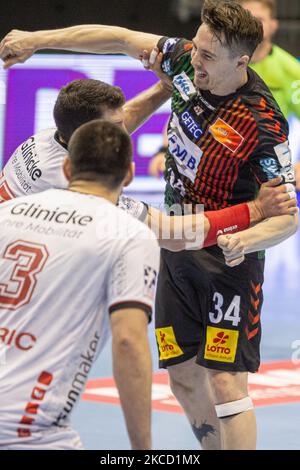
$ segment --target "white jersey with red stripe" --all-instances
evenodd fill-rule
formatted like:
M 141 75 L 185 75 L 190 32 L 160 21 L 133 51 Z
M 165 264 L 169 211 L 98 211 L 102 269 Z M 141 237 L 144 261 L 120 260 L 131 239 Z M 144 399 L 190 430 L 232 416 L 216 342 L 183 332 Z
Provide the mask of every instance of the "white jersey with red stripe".
M 63 172 L 63 161 L 67 154 L 67 149 L 62 146 L 58 141 L 56 137 L 56 128 L 51 128 L 39 132 L 28 139 L 17 148 L 4 167 L 0 176 L 0 202 L 16 197 L 33 194 L 44 191 L 51 188 L 67 188 L 68 182 Z
M 0 233 L 0 403 L 0 448 L 20 448 L 44 446 L 48 448 L 61 448 L 80 447 L 80 441 L 69 426 L 69 417 L 84 388 L 91 367 L 109 336 L 110 328 L 109 315 L 118 309 L 139 308 L 151 315 L 159 258 L 158 244 L 153 233 L 149 228 L 105 199 L 66 190 L 51 189 L 38 194 L 14 199 L 0 205 L 0 221 L 2 229 Z

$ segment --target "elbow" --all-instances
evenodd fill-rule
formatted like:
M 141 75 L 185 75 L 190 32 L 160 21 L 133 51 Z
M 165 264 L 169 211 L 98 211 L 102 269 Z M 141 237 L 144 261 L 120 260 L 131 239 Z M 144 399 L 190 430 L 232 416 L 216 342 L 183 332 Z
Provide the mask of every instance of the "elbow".
M 133 357 L 137 355 L 141 354 L 144 346 L 145 346 L 146 338 L 143 337 L 143 335 L 139 336 L 138 334 L 127 334 L 125 333 L 114 339 L 113 342 L 114 349 L 117 353 L 123 357 Z

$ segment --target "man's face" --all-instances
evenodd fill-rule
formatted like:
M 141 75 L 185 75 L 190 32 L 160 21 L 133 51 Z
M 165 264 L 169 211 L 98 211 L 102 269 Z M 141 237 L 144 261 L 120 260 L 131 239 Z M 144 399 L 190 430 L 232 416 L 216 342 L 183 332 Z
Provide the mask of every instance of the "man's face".
M 192 62 L 195 72 L 194 84 L 199 89 L 213 91 L 222 88 L 225 83 L 229 84 L 232 79 L 235 75 L 237 71 L 238 57 L 232 57 L 229 48 L 223 46 L 206 24 L 202 24 L 199 28 L 196 35 L 193 40 L 192 58 Z
M 117 125 L 126 131 L 127 131 L 124 120 L 125 118 L 123 107 L 122 106 L 118 108 L 110 108 L 106 107 L 103 112 L 102 115 L 102 119 L 109 121 Z
M 266 6 L 257 1 L 253 0 L 250 0 L 243 3 L 242 6 L 252 14 L 253 16 L 261 21 L 263 25 L 264 35 L 264 41 L 270 41 L 277 30 L 278 24 L 277 20 L 272 17 L 270 9 Z

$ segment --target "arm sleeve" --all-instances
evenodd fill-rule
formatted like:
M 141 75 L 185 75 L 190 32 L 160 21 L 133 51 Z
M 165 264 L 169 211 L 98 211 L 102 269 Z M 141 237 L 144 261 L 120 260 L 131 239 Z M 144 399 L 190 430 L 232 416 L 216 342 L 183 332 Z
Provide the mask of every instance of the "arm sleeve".
M 249 160 L 251 169 L 259 185 L 272 179 L 279 176 L 283 178 L 283 183 L 295 183 L 295 176 L 292 164 L 291 153 L 288 140 L 288 125 L 283 116 L 279 116 L 277 121 L 277 117 L 273 117 L 271 121 L 269 117 L 266 117 L 260 121 L 258 129 L 258 144 L 255 149 Z
M 144 310 L 151 322 L 152 311 L 155 294 L 157 276 L 159 265 L 159 250 L 157 241 L 151 231 L 148 229 L 143 232 L 146 235 L 143 240 L 141 236 L 133 239 L 129 239 L 116 261 L 110 274 L 108 293 L 108 305 L 110 314 L 117 310 L 131 308 L 138 308 Z
M 178 73 L 182 70 L 182 67 L 187 61 L 191 68 L 190 62 L 188 59 L 190 56 L 190 52 L 193 46 L 191 41 L 181 38 L 174 38 L 164 37 L 159 40 L 157 47 L 163 54 L 163 58 L 162 62 L 161 67 L 164 72 L 171 77 L 175 76 Z

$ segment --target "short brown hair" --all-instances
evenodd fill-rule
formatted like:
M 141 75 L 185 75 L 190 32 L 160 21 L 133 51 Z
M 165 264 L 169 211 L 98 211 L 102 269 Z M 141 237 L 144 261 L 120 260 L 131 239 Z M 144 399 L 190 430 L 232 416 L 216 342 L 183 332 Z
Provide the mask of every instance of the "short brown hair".
M 271 14 L 272 18 L 276 18 L 277 16 L 277 1 L 275 0 L 237 0 L 242 6 L 244 3 L 254 1 L 259 3 L 268 8 Z
M 107 109 L 115 109 L 123 106 L 125 102 L 125 98 L 121 88 L 113 86 L 99 80 L 91 79 L 84 79 L 80 80 L 75 80 L 69 83 L 61 89 L 57 98 L 54 108 L 54 118 L 59 134 L 67 144 L 75 130 L 83 124 L 89 121 L 102 118 L 103 112 Z
M 73 134 L 69 143 L 69 154 L 71 162 L 71 177 L 72 181 L 78 180 L 93 181 L 98 181 L 109 189 L 113 190 L 117 188 L 124 179 L 130 167 L 132 159 L 132 146 L 130 136 L 119 126 L 106 120 L 95 120 L 87 123 L 78 128 Z
M 263 25 L 260 21 L 252 16 L 250 12 L 244 9 L 240 4 L 235 1 L 224 0 L 206 0 L 202 10 L 202 22 L 206 24 L 219 40 L 223 46 L 228 47 L 232 52 L 233 56 L 240 54 L 247 54 L 251 58 L 256 48 L 263 41 Z

